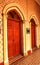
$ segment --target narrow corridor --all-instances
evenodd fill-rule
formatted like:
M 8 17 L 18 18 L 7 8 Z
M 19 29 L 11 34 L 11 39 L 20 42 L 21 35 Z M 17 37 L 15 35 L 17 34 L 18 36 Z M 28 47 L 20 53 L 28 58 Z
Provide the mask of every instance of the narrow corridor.
M 11 65 L 40 65 L 40 49 L 38 49 L 33 52 L 33 53 L 26 57 L 22 57 L 21 59 L 17 61 L 12 63 Z

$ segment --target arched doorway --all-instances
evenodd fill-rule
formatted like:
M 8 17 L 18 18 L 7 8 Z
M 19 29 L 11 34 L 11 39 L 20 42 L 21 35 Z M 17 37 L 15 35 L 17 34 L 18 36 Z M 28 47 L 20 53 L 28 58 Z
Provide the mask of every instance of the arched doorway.
M 22 55 L 22 51 L 23 39 L 23 22 L 19 14 L 16 10 L 10 10 L 9 12 L 8 10 L 7 16 L 8 14 L 7 19 L 7 33 L 8 37 L 7 35 L 8 39 L 8 58 L 11 58 L 20 54 Z
M 35 49 L 36 45 L 36 24 L 34 20 L 35 19 L 32 19 L 30 20 L 31 24 L 31 41 L 32 49 Z
M 24 55 L 25 55 L 25 32 L 24 31 L 26 30 L 24 28 L 25 28 L 25 23 L 24 22 L 25 22 L 25 19 L 23 13 L 21 12 L 21 8 L 19 9 L 19 6 L 17 5 L 17 3 L 11 3 L 5 6 L 3 10 L 3 24 L 4 24 L 4 27 L 3 28 L 4 28 L 4 40 L 3 41 L 4 41 L 4 65 L 9 65 L 9 60 L 8 60 L 8 33 L 7 33 L 7 21 L 9 20 L 7 18 L 8 18 L 8 15 L 7 14 L 10 10 L 14 10 L 15 9 L 20 19 L 23 19 L 21 21 L 23 21 L 23 25 L 22 25 L 23 26 L 23 29 L 21 28 L 21 30 L 23 30 L 23 32 L 21 31 L 22 32 L 21 34 L 22 34 L 21 37 L 22 39 L 21 39 L 21 43 L 23 43 L 23 44 L 21 44 L 21 53 Z M 22 36 L 22 35 L 24 35 Z M 24 40 L 22 41 L 22 40 Z M 22 23 L 22 22 L 21 22 Z M 22 37 L 23 37 L 23 38 Z

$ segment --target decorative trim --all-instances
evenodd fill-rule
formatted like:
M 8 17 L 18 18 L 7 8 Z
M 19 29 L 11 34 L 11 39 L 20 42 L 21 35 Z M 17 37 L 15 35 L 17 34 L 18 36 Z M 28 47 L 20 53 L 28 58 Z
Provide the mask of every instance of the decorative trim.
M 3 10 L 3 14 L 6 15 L 7 15 L 7 12 L 13 9 L 17 10 L 20 15 L 23 21 L 24 20 L 26 19 L 24 18 L 23 14 L 19 8 L 20 6 L 16 3 L 10 3 L 6 5 Z

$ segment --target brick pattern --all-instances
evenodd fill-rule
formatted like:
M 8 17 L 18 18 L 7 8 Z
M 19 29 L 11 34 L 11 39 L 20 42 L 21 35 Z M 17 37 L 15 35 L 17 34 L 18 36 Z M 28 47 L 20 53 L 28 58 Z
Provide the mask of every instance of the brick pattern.
M 3 62 L 3 29 L 2 25 L 3 25 L 2 21 L 0 21 L 0 63 Z
M 33 53 L 26 57 L 24 57 L 17 61 L 11 64 L 12 65 L 40 65 L 40 49 L 38 49 L 33 52 Z

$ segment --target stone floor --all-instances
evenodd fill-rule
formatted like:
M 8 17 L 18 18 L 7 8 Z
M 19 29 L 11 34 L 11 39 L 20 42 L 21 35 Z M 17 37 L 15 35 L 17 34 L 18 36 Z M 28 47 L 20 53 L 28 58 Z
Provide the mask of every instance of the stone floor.
M 36 49 L 38 50 L 33 51 L 33 53 L 26 57 L 23 57 L 9 65 L 40 65 L 40 49 Z

